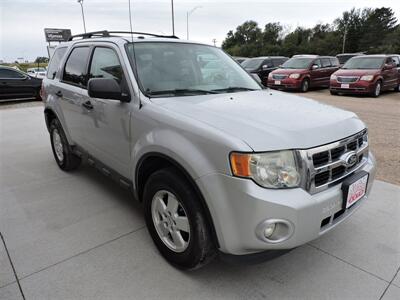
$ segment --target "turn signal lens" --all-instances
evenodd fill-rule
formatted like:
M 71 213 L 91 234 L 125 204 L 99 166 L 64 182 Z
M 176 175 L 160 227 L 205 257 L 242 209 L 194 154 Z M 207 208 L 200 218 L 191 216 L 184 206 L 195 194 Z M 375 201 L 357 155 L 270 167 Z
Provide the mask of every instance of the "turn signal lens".
M 251 173 L 250 172 L 250 160 L 251 156 L 249 154 L 239 153 L 232 153 L 230 156 L 231 165 L 233 174 L 236 176 L 243 177 L 250 177 Z

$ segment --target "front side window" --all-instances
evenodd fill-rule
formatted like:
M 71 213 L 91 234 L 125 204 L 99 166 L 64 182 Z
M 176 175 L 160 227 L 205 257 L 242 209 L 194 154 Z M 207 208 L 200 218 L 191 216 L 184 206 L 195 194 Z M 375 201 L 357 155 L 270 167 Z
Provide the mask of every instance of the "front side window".
M 393 59 L 393 60 L 396 65 L 396 66 L 400 66 L 400 61 L 399 57 L 395 56 L 391 58 Z
M 84 87 L 86 86 L 86 69 L 89 52 L 89 47 L 78 47 L 73 49 L 66 63 L 63 76 L 63 81 Z
M 256 58 L 254 59 L 249 59 L 244 62 L 243 63 L 242 65 L 245 69 L 250 70 L 256 69 L 260 67 L 264 60 L 261 58 Z
M 327 67 L 331 67 L 331 63 L 329 58 L 323 58 L 321 59 L 322 65 L 322 67 L 326 68 Z
M 282 66 L 283 69 L 307 69 L 309 68 L 311 63 L 313 62 L 314 58 L 299 57 L 297 58 L 292 58 L 286 61 Z
M 112 49 L 103 47 L 96 47 L 94 51 L 90 67 L 89 78 L 108 78 L 115 79 L 119 83 L 121 83 L 123 76 L 123 71 L 120 62 L 116 53 Z
M 20 72 L 8 69 L 0 69 L 0 78 L 3 79 L 21 79 L 26 77 L 21 73 Z
M 380 69 L 384 63 L 385 59 L 381 57 L 375 57 L 361 56 L 359 57 L 354 57 L 347 61 L 343 67 L 341 68 L 344 69 Z
M 57 48 L 54 53 L 52 57 L 48 67 L 47 78 L 52 79 L 54 79 L 56 75 L 56 73 L 59 67 L 59 65 L 67 49 L 67 47 L 63 47 L 61 48 Z
M 186 43 L 164 42 L 138 42 L 133 44 L 129 43 L 127 47 L 127 52 L 135 62 L 136 70 L 143 92 L 149 96 L 157 97 L 176 96 L 190 96 L 194 95 L 233 92 L 251 90 L 259 90 L 261 88 L 256 81 L 233 60 L 220 49 L 210 46 Z

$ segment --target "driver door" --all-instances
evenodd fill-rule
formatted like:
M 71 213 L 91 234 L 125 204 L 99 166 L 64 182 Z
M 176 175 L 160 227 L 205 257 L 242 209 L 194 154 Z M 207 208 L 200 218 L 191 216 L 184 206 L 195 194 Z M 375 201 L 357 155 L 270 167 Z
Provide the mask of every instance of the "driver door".
M 93 98 L 86 96 L 85 102 L 89 104 L 87 109 L 90 109 L 90 117 L 87 128 L 87 136 L 88 152 L 105 164 L 125 177 L 129 177 L 131 164 L 130 163 L 130 120 L 133 105 L 130 103 L 122 102 L 117 100 Z M 110 46 L 96 46 L 93 51 L 89 68 L 89 78 L 111 78 L 116 80 L 121 86 L 122 90 L 128 91 L 125 74 L 118 55 L 118 49 L 115 49 Z

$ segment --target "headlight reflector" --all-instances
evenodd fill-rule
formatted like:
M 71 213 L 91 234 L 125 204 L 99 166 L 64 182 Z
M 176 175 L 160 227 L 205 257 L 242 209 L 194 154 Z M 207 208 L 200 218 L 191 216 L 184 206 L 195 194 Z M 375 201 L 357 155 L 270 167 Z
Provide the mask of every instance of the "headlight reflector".
M 300 175 L 298 171 L 296 160 L 293 151 L 286 150 L 282 151 L 249 154 L 243 153 L 232 153 L 230 159 L 232 171 L 235 176 L 249 178 L 253 180 L 261 186 L 268 188 L 290 188 L 299 186 L 300 180 Z
M 292 73 L 294 74 L 290 74 L 289 77 L 289 78 L 293 79 L 297 79 L 300 78 L 301 75 L 298 73 Z
M 330 78 L 332 80 L 337 80 L 337 75 L 333 74 L 332 74 Z
M 361 77 L 360 80 L 365 81 L 372 81 L 374 77 L 374 75 L 365 75 Z

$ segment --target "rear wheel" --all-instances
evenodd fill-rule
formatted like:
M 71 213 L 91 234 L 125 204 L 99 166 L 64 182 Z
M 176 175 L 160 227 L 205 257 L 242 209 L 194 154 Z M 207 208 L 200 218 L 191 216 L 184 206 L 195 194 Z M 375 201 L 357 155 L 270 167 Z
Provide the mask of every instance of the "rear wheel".
M 157 248 L 166 260 L 177 267 L 184 269 L 194 269 L 206 264 L 215 256 L 216 251 L 212 242 L 209 227 L 207 223 L 197 194 L 185 178 L 172 168 L 168 168 L 157 171 L 150 176 L 146 183 L 143 196 L 146 222 L 149 232 Z
M 382 81 L 380 80 L 378 80 L 375 85 L 374 88 L 372 95 L 374 98 L 375 96 L 375 98 L 380 96 L 382 87 Z
M 58 119 L 53 119 L 49 127 L 51 144 L 55 160 L 60 168 L 65 171 L 69 171 L 78 168 L 82 160 L 72 152 L 70 145 L 69 145 L 64 132 L 60 123 Z
M 310 83 L 309 79 L 304 79 L 301 84 L 301 92 L 306 93 L 304 92 L 308 92 L 310 84 Z

